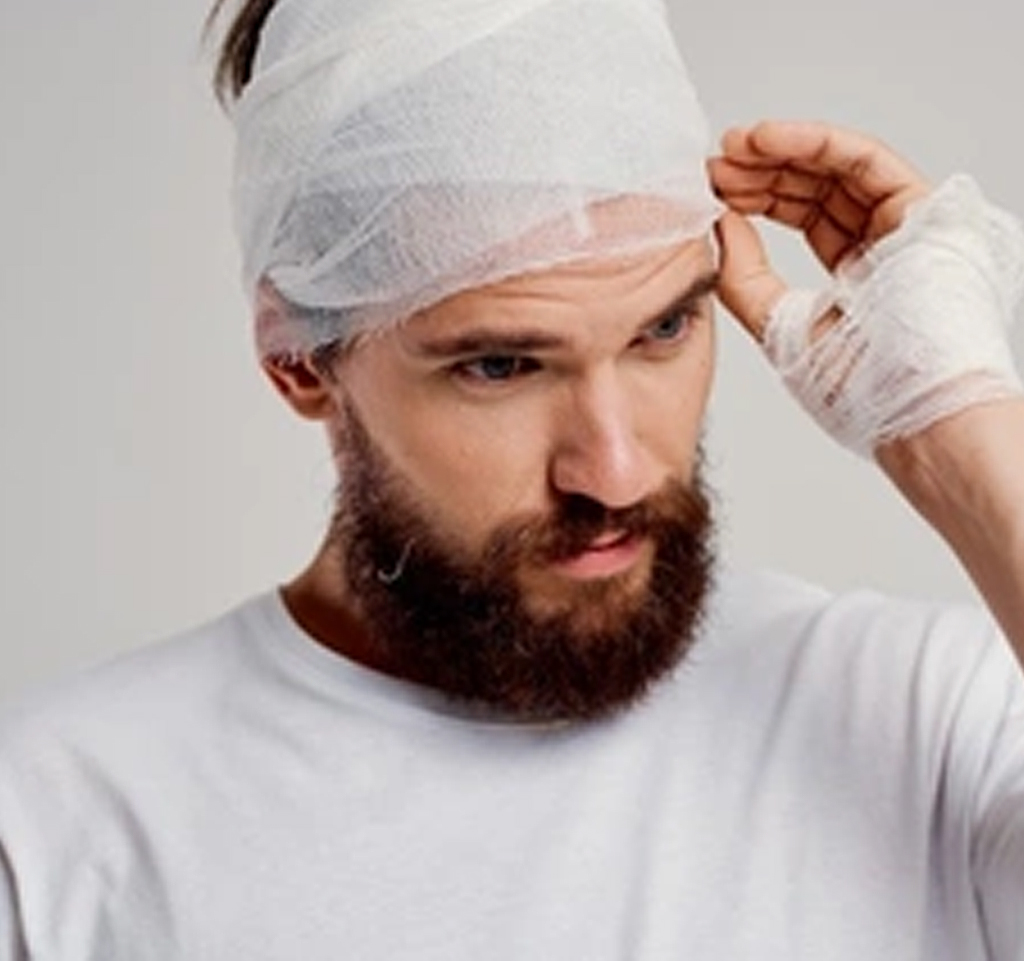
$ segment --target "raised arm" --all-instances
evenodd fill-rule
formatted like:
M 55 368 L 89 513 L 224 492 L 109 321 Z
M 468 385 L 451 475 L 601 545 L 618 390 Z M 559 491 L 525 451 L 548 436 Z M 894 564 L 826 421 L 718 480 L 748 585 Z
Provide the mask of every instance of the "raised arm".
M 1016 221 L 987 204 L 971 182 L 961 177 L 934 189 L 913 167 L 876 139 L 817 123 L 767 122 L 728 132 L 710 170 L 716 188 L 731 208 L 718 228 L 723 254 L 720 299 L 763 346 L 798 400 L 839 442 L 874 458 L 907 499 L 950 545 L 988 602 L 1024 666 L 1024 400 L 1004 333 L 1024 285 L 1024 241 Z M 833 280 L 822 292 L 791 291 L 772 267 L 749 215 L 760 215 L 800 231 Z

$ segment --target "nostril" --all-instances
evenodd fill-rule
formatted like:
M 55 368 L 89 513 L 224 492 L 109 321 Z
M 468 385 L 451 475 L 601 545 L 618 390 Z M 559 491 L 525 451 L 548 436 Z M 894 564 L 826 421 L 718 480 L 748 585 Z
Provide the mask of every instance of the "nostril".
M 608 508 L 598 500 L 584 494 L 574 493 L 562 495 L 560 506 L 560 514 L 568 522 L 599 529 L 605 526 L 608 514 Z

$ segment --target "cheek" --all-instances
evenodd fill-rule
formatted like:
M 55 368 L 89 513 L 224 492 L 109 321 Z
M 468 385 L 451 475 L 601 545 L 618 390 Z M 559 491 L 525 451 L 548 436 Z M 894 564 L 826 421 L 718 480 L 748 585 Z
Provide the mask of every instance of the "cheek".
M 377 399 L 362 407 L 369 431 L 388 460 L 416 492 L 422 507 L 439 525 L 471 547 L 478 547 L 497 526 L 512 518 L 545 510 L 546 472 L 545 432 L 541 412 L 528 404 L 482 405 L 453 403 L 429 390 L 413 393 L 405 391 L 401 405 Z
M 437 502 L 447 508 L 453 520 L 474 540 L 478 540 L 512 517 L 546 510 L 548 433 L 542 411 L 529 404 L 514 404 L 505 409 L 489 408 L 463 411 L 449 420 L 450 428 L 423 439 L 416 454 L 424 485 L 428 485 Z
M 688 478 L 692 470 L 701 436 L 714 373 L 714 337 L 712 324 L 704 323 L 694 330 L 693 341 L 681 356 L 664 365 L 655 365 L 639 371 L 632 392 L 636 400 L 636 424 L 640 441 L 658 461 L 672 473 Z

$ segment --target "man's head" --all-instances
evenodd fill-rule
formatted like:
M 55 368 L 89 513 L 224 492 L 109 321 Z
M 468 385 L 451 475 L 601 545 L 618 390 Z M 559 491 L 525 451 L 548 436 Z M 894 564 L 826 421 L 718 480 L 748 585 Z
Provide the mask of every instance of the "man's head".
M 700 111 L 689 128 L 663 109 L 665 98 L 692 108 L 695 103 L 670 45 L 657 0 L 588 0 L 588 10 L 611 31 L 593 33 L 620 105 L 592 72 L 561 77 L 582 91 L 530 88 L 519 57 L 532 56 L 532 70 L 577 66 L 594 52 L 579 43 L 578 0 L 445 0 L 457 26 L 430 19 L 431 3 L 415 9 L 433 40 L 426 51 L 384 15 L 347 12 L 353 35 L 329 35 L 307 52 L 299 3 L 277 22 L 260 66 L 260 45 L 231 34 L 219 75 L 239 85 L 256 70 L 239 110 L 242 232 L 250 274 L 259 284 L 259 325 L 265 368 L 296 411 L 328 423 L 342 482 L 332 540 L 316 566 L 316 592 L 334 595 L 351 615 L 342 647 L 376 667 L 531 717 L 592 716 L 629 702 L 675 662 L 689 643 L 708 581 L 708 511 L 698 472 L 699 435 L 712 369 L 711 295 L 716 275 L 706 232 L 716 213 L 693 147 L 704 137 Z M 310 74 L 318 78 L 298 99 L 302 124 L 281 107 Z M 355 6 L 347 0 L 308 0 L 321 18 Z M 248 7 L 250 36 L 266 4 Z M 493 86 L 480 90 L 481 71 L 494 69 Z M 379 74 L 378 46 L 393 72 Z M 338 88 L 337 73 L 361 92 Z M 367 171 L 365 147 L 377 150 Z
M 330 549 L 329 577 L 365 631 L 373 665 L 460 696 L 531 717 L 593 716 L 631 702 L 679 659 L 691 641 L 710 576 L 709 511 L 699 472 L 699 439 L 713 365 L 711 298 L 716 276 L 708 245 L 698 240 L 671 250 L 625 260 L 573 265 L 457 295 L 399 326 L 362 339 L 327 362 L 268 360 L 266 369 L 297 412 L 327 422 L 342 480 Z

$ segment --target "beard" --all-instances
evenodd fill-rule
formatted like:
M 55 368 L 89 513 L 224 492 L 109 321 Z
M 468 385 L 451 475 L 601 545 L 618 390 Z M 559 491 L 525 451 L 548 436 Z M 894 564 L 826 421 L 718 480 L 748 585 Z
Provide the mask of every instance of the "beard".
M 472 553 L 448 536 L 420 505 L 408 482 L 389 462 L 350 407 L 338 449 L 342 480 L 331 530 L 345 586 L 372 643 L 392 673 L 460 700 L 522 720 L 545 721 L 591 719 L 609 715 L 638 701 L 656 680 L 673 670 L 693 644 L 712 582 L 711 505 L 697 470 L 690 485 L 674 479 L 642 502 L 624 509 L 610 509 L 583 495 L 561 495 L 551 513 L 506 521 L 488 537 L 482 549 Z M 640 539 L 651 547 L 649 566 L 620 575 L 566 583 L 559 596 L 539 604 L 523 583 L 525 573 L 550 583 L 552 563 L 580 554 L 601 534 L 610 532 Z

